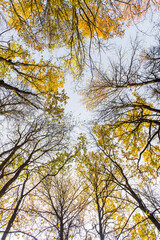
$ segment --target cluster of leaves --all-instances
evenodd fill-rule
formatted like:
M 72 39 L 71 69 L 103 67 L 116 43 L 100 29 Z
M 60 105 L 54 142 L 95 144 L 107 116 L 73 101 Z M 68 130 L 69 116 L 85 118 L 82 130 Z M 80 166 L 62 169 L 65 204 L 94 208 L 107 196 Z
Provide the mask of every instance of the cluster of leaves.
M 0 63 L 1 67 L 0 78 L 0 85 L 2 89 L 3 94 L 1 94 L 1 114 L 13 113 L 11 111 L 22 110 L 21 106 L 30 106 L 36 109 L 47 110 L 50 114 L 52 112 L 58 116 L 58 112 L 62 112 L 63 107 L 63 103 L 65 103 L 67 98 L 64 92 L 59 89 L 63 87 L 64 81 L 64 76 L 63 72 L 61 68 L 56 66 L 50 61 L 44 61 L 43 58 L 37 63 L 31 55 L 27 50 L 23 49 L 21 45 L 14 41 L 1 45 L 0 52 Z M 8 97 L 11 101 L 6 101 Z M 15 107 L 16 104 L 19 108 Z
M 125 1 L 114 1 L 108 0 L 102 1 L 97 0 L 93 1 L 89 0 L 74 0 L 76 1 L 69 0 L 65 1 L 61 0 L 57 1 L 44 1 L 40 0 L 36 1 L 14 0 L 3 0 L 3 14 L 10 28 L 14 28 L 26 44 L 33 47 L 40 52 L 44 47 L 55 48 L 61 48 L 69 50 L 69 59 L 67 56 L 67 64 L 75 61 L 78 68 L 81 68 L 84 63 L 86 52 L 87 50 L 92 44 L 93 39 L 96 44 L 100 45 L 101 40 L 123 35 L 126 26 L 130 24 L 132 20 L 138 18 L 146 13 L 148 9 L 153 7 L 155 11 L 158 7 L 158 3 L 154 1 Z M 89 47 L 87 43 L 87 37 L 91 38 L 90 39 Z

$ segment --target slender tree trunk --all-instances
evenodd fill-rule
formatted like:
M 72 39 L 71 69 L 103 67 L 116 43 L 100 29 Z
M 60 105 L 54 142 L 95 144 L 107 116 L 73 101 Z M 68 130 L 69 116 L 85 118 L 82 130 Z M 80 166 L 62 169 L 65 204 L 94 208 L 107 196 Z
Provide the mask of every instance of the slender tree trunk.
M 150 212 L 143 202 L 131 188 L 130 192 L 132 196 L 137 202 L 139 205 L 139 207 L 147 216 L 155 226 L 158 230 L 159 232 L 160 230 L 160 222 L 157 220 L 152 212 Z
M 143 202 L 143 201 L 136 193 L 132 188 L 129 183 L 128 180 L 119 164 L 116 164 L 119 168 L 120 169 L 122 174 L 124 178 L 126 183 L 123 186 L 126 190 L 133 198 L 138 204 L 139 208 L 143 211 L 155 226 L 158 230 L 159 232 L 160 230 L 160 223 L 156 218 L 152 212 L 150 212 L 146 205 Z M 120 186 L 122 185 L 118 182 L 116 178 L 115 178 L 118 183 L 119 187 Z
M 16 180 L 19 176 L 20 174 L 28 164 L 30 161 L 33 155 L 37 145 L 38 145 L 38 142 L 37 142 L 34 147 L 31 153 L 25 163 L 24 163 L 18 168 L 16 173 L 15 174 L 3 187 L 0 191 L 0 198 L 4 195 L 6 191 L 15 180 L 16 182 Z
M 103 151 L 107 157 L 109 157 L 112 163 L 120 170 L 121 174 L 123 177 L 125 181 L 125 184 L 121 184 L 113 174 L 112 175 L 116 181 L 119 186 L 123 186 L 124 189 L 126 189 L 126 191 L 130 193 L 130 194 L 138 204 L 139 208 L 143 211 L 155 226 L 160 233 L 160 223 L 156 218 L 153 213 L 149 211 L 149 210 L 143 202 L 143 200 L 138 196 L 129 183 L 129 182 L 121 166 L 108 155 Z
M 10 230 L 17 215 L 18 210 L 24 196 L 23 194 L 25 187 L 25 185 L 28 179 L 28 175 L 23 184 L 23 185 L 20 198 L 19 199 L 12 215 L 9 221 L 5 231 L 4 232 L 2 236 L 1 240 L 5 240 Z
M 63 222 L 63 218 L 61 218 L 60 221 L 60 240 L 65 240 L 63 239 L 64 235 L 63 237 L 64 233 L 64 229 Z
M 97 193 L 96 194 L 96 201 L 98 209 L 98 216 L 99 226 L 99 230 L 100 240 L 104 240 L 104 236 L 102 223 L 102 219 L 100 206 Z

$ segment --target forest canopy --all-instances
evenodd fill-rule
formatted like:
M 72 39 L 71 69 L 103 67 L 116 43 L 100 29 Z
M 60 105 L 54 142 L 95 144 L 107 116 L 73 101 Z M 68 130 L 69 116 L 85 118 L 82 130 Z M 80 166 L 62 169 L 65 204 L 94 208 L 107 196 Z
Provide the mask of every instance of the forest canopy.
M 86 240 L 159 239 L 160 225 L 160 193 L 159 189 L 160 153 L 160 50 L 159 19 L 154 17 L 159 15 L 160 0 L 141 0 L 137 1 L 105 0 L 2 0 L 0 11 L 0 162 L 0 235 L 1 240 L 9 239 L 50 240 L 56 239 L 63 240 L 76 239 Z M 70 114 L 66 113 L 66 105 L 69 98 L 66 93 L 65 82 L 72 84 L 72 78 L 75 84 L 80 86 L 84 104 L 92 113 L 92 119 L 84 124 L 76 122 Z M 131 36 L 130 42 L 123 43 L 120 50 L 118 43 L 125 38 L 127 30 L 135 26 L 141 38 Z M 144 24 L 149 20 L 153 30 L 149 34 L 139 29 L 139 24 Z M 79 131 L 75 130 L 79 124 L 83 127 Z M 149 37 L 153 41 L 143 44 Z

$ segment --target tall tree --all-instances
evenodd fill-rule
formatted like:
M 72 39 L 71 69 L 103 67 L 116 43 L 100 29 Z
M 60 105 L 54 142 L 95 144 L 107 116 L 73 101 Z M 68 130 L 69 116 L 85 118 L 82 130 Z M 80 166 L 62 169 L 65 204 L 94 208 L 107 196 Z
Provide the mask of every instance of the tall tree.
M 4 236 L 9 233 L 10 228 L 11 228 L 16 217 L 20 206 L 26 196 L 34 187 L 29 187 L 30 179 L 37 173 L 37 169 L 42 168 L 44 169 L 47 168 L 48 164 L 52 164 L 55 171 L 54 174 L 64 165 L 64 162 L 55 160 L 55 156 L 58 151 L 65 150 L 65 143 L 67 136 L 67 128 L 61 119 L 61 124 L 58 119 L 57 121 L 50 116 L 45 114 L 39 116 L 37 112 L 36 115 L 38 116 L 32 116 L 31 120 L 23 119 L 23 123 L 19 121 L 8 123 L 8 132 L 6 129 L 6 135 L 1 141 L 0 168 L 1 173 L 0 178 L 0 196 L 2 203 L 1 207 L 2 211 L 1 216 L 1 228 L 5 234 Z M 35 178 L 34 184 L 35 188 L 39 183 Z M 47 174 L 41 178 L 46 178 Z M 4 122 L 4 128 L 6 122 Z
M 96 158 L 102 163 L 104 171 L 103 175 L 107 177 L 109 173 L 112 177 L 112 181 L 116 184 L 118 188 L 121 193 L 119 197 L 119 201 L 123 203 L 125 218 L 115 218 L 116 225 L 120 221 L 120 225 L 117 232 L 115 229 L 115 235 L 119 240 L 121 236 L 129 238 L 127 239 L 134 239 L 136 235 L 137 239 L 139 239 L 143 236 L 144 232 L 146 232 L 145 236 L 156 238 L 156 229 L 160 232 L 159 211 L 158 196 L 156 197 L 155 192 L 157 188 L 157 194 L 159 186 L 157 183 L 157 170 L 156 166 L 152 167 L 152 172 L 148 166 L 149 159 L 154 159 L 154 156 L 148 155 L 148 162 L 144 162 L 141 170 L 137 168 L 135 161 L 133 160 L 134 156 L 134 149 L 130 153 L 126 152 L 124 147 L 116 136 L 115 130 L 111 130 L 109 125 L 95 125 L 92 134 L 97 147 L 100 152 L 98 157 Z M 157 160 L 157 156 L 155 156 L 155 160 Z M 151 225 L 153 231 L 150 230 Z M 112 230 L 114 229 L 114 223 L 113 225 Z M 113 200 L 114 203 L 114 197 L 117 198 L 114 195 Z
M 76 239 L 80 239 L 80 235 L 83 238 L 81 234 L 83 234 L 82 228 L 83 226 L 84 211 L 88 203 L 88 198 L 81 185 L 82 178 L 79 182 L 79 179 L 74 179 L 66 172 L 63 170 L 56 176 L 50 176 L 44 179 L 38 187 L 32 193 L 29 197 L 27 202 L 21 210 L 20 215 L 24 212 L 28 213 L 31 219 L 30 220 L 33 224 L 32 229 L 28 230 L 30 234 L 37 239 L 57 239 L 61 240 Z M 26 224 L 30 223 L 27 220 Z M 21 229 L 23 233 L 23 226 Z M 41 223 L 39 226 L 39 221 Z
M 124 205 L 123 201 L 119 201 L 121 194 L 119 187 L 115 184 L 113 176 L 110 172 L 106 172 L 106 165 L 116 176 L 116 170 L 111 165 L 107 164 L 106 158 L 101 153 L 97 152 L 88 152 L 86 155 L 78 157 L 78 167 L 77 169 L 81 176 L 85 179 L 85 183 L 84 188 L 87 193 L 90 197 L 89 209 L 91 209 L 92 213 L 89 220 L 92 227 L 92 229 L 90 229 L 90 233 L 93 239 L 97 238 L 101 240 L 107 239 L 107 237 L 114 239 L 114 231 L 121 227 L 116 222 L 116 218 L 121 218 L 124 213 Z
M 51 60 L 44 61 L 42 57 L 36 59 L 25 46 L 13 40 L 6 40 L 8 32 L 3 30 L 0 35 L 1 39 L 0 44 L 0 101 L 1 125 L 0 132 L 3 137 L 0 144 L 1 153 L 0 156 L 0 176 L 1 220 L 1 227 L 2 239 L 6 239 L 7 236 L 12 230 L 13 225 L 18 215 L 20 206 L 24 203 L 27 194 L 41 182 L 36 180 L 33 188 L 29 188 L 30 180 L 39 167 L 44 167 L 50 162 L 56 163 L 54 158 L 57 151 L 61 151 L 64 146 L 64 139 L 66 138 L 69 128 L 65 126 L 63 115 L 63 108 L 67 97 L 62 89 L 64 81 L 63 73 L 60 67 L 54 65 Z M 55 171 L 59 171 L 64 163 L 59 161 L 55 167 Z M 42 179 L 47 177 L 43 175 Z

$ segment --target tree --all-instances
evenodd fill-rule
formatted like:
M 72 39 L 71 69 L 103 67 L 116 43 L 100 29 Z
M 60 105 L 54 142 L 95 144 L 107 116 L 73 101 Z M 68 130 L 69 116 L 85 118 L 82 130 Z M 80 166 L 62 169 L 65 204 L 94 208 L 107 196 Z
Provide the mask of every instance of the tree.
M 83 224 L 84 213 L 83 213 L 88 203 L 88 198 L 83 189 L 81 185 L 82 180 L 76 179 L 73 180 L 71 176 L 64 170 L 56 176 L 50 176 L 44 179 L 38 187 L 32 192 L 30 196 L 28 196 L 28 200 L 21 210 L 20 215 L 24 212 L 28 213 L 31 219 L 28 221 L 33 223 L 32 230 L 28 230 L 31 235 L 37 239 L 58 239 L 62 240 L 66 239 L 75 239 L 80 238 Z M 21 229 L 23 233 L 23 226 Z M 39 227 L 39 222 L 41 223 Z
M 40 180 L 35 179 L 33 187 L 30 187 L 30 179 L 37 173 L 37 169 L 42 168 L 44 169 L 47 168 L 48 164 L 52 164 L 52 171 L 54 176 L 62 167 L 65 163 L 65 159 L 62 161 L 56 161 L 55 156 L 58 151 L 65 150 L 65 144 L 64 144 L 67 134 L 68 129 L 63 122 L 53 121 L 52 116 L 46 115 L 38 115 L 36 112 L 37 116 L 33 116 L 33 119 L 24 119 L 22 125 L 21 121 L 19 122 L 15 122 L 8 124 L 8 133 L 6 129 L 6 135 L 3 139 L 1 143 L 0 166 L 1 173 L 0 178 L 0 196 L 2 204 L 1 205 L 2 212 L 1 213 L 1 228 L 5 234 L 1 236 L 4 240 L 9 232 L 18 213 L 19 208 L 30 191 L 40 184 L 41 180 L 45 179 L 47 176 L 47 174 L 42 176 Z M 10 130 L 14 128 L 14 131 Z
M 116 223 L 116 218 L 121 218 L 124 212 L 124 205 L 123 201 L 119 201 L 121 194 L 120 190 L 117 184 L 115 184 L 113 176 L 110 172 L 106 172 L 106 165 L 107 163 L 105 158 L 102 153 L 96 152 L 88 152 L 87 154 L 83 155 L 78 158 L 78 171 L 85 181 L 84 189 L 90 197 L 89 209 L 91 209 L 91 215 L 89 220 L 91 226 L 92 224 L 92 229 L 90 229 L 90 235 L 92 235 L 93 239 L 97 238 L 101 240 L 107 239 L 107 237 L 114 239 L 114 232 L 121 226 Z M 116 175 L 116 170 L 111 166 L 107 165 L 110 171 Z
M 118 240 L 122 236 L 131 239 L 135 239 L 135 235 L 137 239 L 141 239 L 142 236 L 149 236 L 156 239 L 156 229 L 160 232 L 159 211 L 159 206 L 158 201 L 154 193 L 156 186 L 158 192 L 157 175 L 155 174 L 157 171 L 156 166 L 151 172 L 149 167 L 147 169 L 148 163 L 144 163 L 145 171 L 141 171 L 137 168 L 136 163 L 132 159 L 131 153 L 127 153 L 124 151 L 124 147 L 114 133 L 114 130 L 111 130 L 109 125 L 96 125 L 93 129 L 92 135 L 95 141 L 96 145 L 99 150 L 99 156 L 96 160 L 101 162 L 104 170 L 103 175 L 107 177 L 109 173 L 112 178 L 113 183 L 116 184 L 121 194 L 117 199 L 119 199 L 119 204 L 122 202 L 123 209 L 125 216 L 124 218 L 115 218 L 116 226 L 120 223 L 119 228 L 115 228 L 115 232 L 114 236 L 118 237 Z M 116 196 L 113 197 L 113 203 L 115 200 Z M 148 156 L 148 161 L 150 161 L 150 156 Z M 113 225 L 112 230 L 114 229 L 114 223 Z M 134 149 L 133 154 L 134 156 Z
M 57 167 L 54 166 L 55 174 L 61 169 L 64 163 L 59 160 L 58 164 L 54 158 L 57 151 L 60 151 L 62 146 L 65 150 L 64 144 L 69 128 L 65 126 L 63 115 L 63 107 L 67 98 L 64 90 L 60 90 L 63 86 L 64 81 L 63 74 L 60 68 L 54 65 L 51 60 L 45 61 L 41 58 L 38 62 L 31 53 L 25 49 L 25 46 L 12 40 L 2 39 L 6 32 L 2 31 L 0 35 L 1 39 L 0 50 L 0 64 L 1 68 L 0 75 L 0 102 L 1 124 L 0 132 L 3 137 L 0 146 L 1 151 L 0 158 L 0 186 L 1 212 L 0 216 L 1 220 L 1 227 L 2 239 L 6 239 L 7 235 L 12 232 L 12 228 L 16 220 L 21 206 L 25 201 L 27 195 L 40 184 L 41 180 L 47 178 L 46 174 L 38 183 L 35 179 L 35 184 L 31 189 L 30 181 L 34 174 L 36 174 L 37 169 L 41 167 L 45 168 L 49 162 L 57 163 Z

